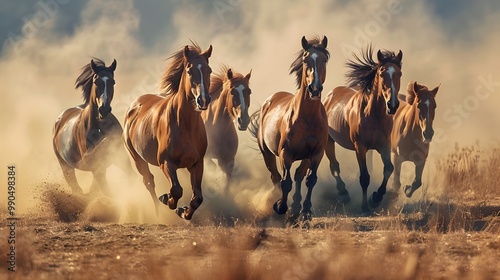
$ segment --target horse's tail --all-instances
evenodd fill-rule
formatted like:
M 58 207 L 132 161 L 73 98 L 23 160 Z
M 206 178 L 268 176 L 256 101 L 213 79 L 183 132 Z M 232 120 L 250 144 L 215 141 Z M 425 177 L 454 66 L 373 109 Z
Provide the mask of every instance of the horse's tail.
M 249 131 L 251 135 L 255 138 L 257 138 L 257 136 L 260 124 L 261 113 L 261 109 L 260 108 L 250 116 L 250 124 L 248 128 Z

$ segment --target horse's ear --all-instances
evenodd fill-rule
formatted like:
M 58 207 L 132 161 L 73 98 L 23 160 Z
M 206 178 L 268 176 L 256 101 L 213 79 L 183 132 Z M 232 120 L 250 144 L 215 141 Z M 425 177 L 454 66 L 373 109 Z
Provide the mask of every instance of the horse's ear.
M 90 65 L 93 72 L 96 73 L 97 71 L 97 66 L 94 62 L 92 58 L 90 64 Z
M 326 36 L 324 36 L 322 41 L 321 42 L 322 47 L 326 49 L 327 48 L 328 40 Z
M 232 69 L 229 68 L 227 71 L 227 77 L 229 80 L 233 78 L 233 74 Z
M 434 97 L 436 96 L 441 84 L 440 84 L 434 88 L 431 92 L 433 93 Z
M 377 54 L 377 58 L 380 63 L 384 58 L 383 54 L 382 54 L 381 50 L 378 50 Z
M 212 49 L 212 45 L 210 45 L 208 49 L 202 53 L 203 57 L 204 55 L 207 60 L 210 58 L 210 57 L 212 53 L 213 47 Z
M 410 82 L 408 85 L 406 100 L 407 103 L 411 105 L 413 104 L 418 91 L 418 85 L 416 81 L 414 82 Z
M 244 77 L 247 81 L 248 82 L 249 81 L 251 76 L 252 70 L 250 70 L 248 74 Z
M 401 62 L 402 60 L 403 54 L 401 50 L 399 50 L 399 52 L 396 57 L 397 61 Z
M 304 35 L 301 40 L 302 48 L 305 50 L 309 49 L 311 46 L 305 37 Z
M 183 53 L 184 58 L 187 59 L 189 56 L 189 51 L 190 53 L 189 47 L 187 44 L 184 48 Z
M 117 63 L 115 58 L 112 63 L 108 68 L 110 71 L 114 72 L 116 69 Z

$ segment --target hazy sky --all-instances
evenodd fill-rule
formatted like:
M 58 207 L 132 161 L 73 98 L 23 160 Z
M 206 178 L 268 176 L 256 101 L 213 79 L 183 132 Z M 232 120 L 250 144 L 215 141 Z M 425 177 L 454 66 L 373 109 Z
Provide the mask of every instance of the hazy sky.
M 327 67 L 327 76 L 324 95 L 334 87 L 344 83 L 345 63 L 352 53 L 372 41 L 375 49 L 384 48 L 395 51 L 403 50 L 403 71 L 401 94 L 405 91 L 408 82 L 415 80 L 432 88 L 441 83 L 437 99 L 438 106 L 435 119 L 436 137 L 432 145 L 432 156 L 440 156 L 457 142 L 466 145 L 479 140 L 482 145 L 500 140 L 500 114 L 497 108 L 500 104 L 500 80 L 498 48 L 500 41 L 500 2 L 496 0 L 476 1 L 425 1 L 407 0 L 361 1 L 327 0 L 310 1 L 288 0 L 272 1 L 226 0 L 204 1 L 176 0 L 167 1 L 95 0 L 86 1 L 68 0 L 12 1 L 0 0 L 0 39 L 3 43 L 0 55 L 0 75 L 3 99 L 0 104 L 1 130 L 1 166 L 16 164 L 31 178 L 49 178 L 58 171 L 51 145 L 51 134 L 54 121 L 64 109 L 81 103 L 80 92 L 74 90 L 74 81 L 83 65 L 89 62 L 92 56 L 99 57 L 109 63 L 115 58 L 118 62 L 113 110 L 120 120 L 131 101 L 140 94 L 158 91 L 158 80 L 166 66 L 165 58 L 194 39 L 205 50 L 211 43 L 214 49 L 210 63 L 215 71 L 224 62 L 238 72 L 246 73 L 253 68 L 251 83 L 253 92 L 250 112 L 255 111 L 266 97 L 279 90 L 294 91 L 294 78 L 288 75 L 288 68 L 300 46 L 300 37 L 313 35 L 328 36 L 331 59 Z M 249 137 L 247 132 L 240 137 Z

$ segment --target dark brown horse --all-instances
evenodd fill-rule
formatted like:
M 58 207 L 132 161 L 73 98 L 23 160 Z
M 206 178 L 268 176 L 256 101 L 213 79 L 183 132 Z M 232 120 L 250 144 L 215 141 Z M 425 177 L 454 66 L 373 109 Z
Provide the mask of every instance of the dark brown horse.
M 234 161 L 238 146 L 238 136 L 232 121 L 237 120 L 238 124 L 238 129 L 242 131 L 246 130 L 250 120 L 248 109 L 250 105 L 250 98 L 251 90 L 249 86 L 249 82 L 251 75 L 251 71 L 245 76 L 239 73 L 234 73 L 230 68 L 223 66 L 220 73 L 212 77 L 210 88 L 210 95 L 212 99 L 208 110 L 202 111 L 201 115 L 206 126 L 208 141 L 208 145 L 206 159 L 216 159 L 220 167 L 226 176 L 226 181 L 225 190 L 227 193 L 234 165 Z
M 290 73 L 295 74 L 298 90 L 296 94 L 285 92 L 279 92 L 274 94 L 267 99 L 261 109 L 252 115 L 250 131 L 257 138 L 259 147 L 263 155 L 266 166 L 271 173 L 272 182 L 276 187 L 281 186 L 282 196 L 273 206 L 274 211 L 279 214 L 284 214 L 287 210 L 288 193 L 292 190 L 291 166 L 294 161 L 302 161 L 295 174 L 296 190 L 293 198 L 291 219 L 295 219 L 301 216 L 306 220 L 311 219 L 311 197 L 313 188 L 317 180 L 317 169 L 323 156 L 328 132 L 328 128 L 325 109 L 321 103 L 321 95 L 326 75 L 326 65 L 329 58 L 329 53 L 327 49 L 327 38 L 314 38 L 309 41 L 302 37 L 302 48 L 299 52 L 297 57 L 290 67 Z M 307 192 L 301 211 L 301 196 L 300 189 L 301 181 L 307 172 L 306 180 Z M 278 157 L 283 174 L 281 177 L 276 164 L 276 157 Z
M 107 167 L 114 163 L 130 175 L 131 168 L 128 157 L 123 148 L 121 139 L 122 128 L 119 122 L 111 112 L 111 103 L 114 93 L 114 72 L 116 68 L 116 60 L 107 68 L 103 61 L 98 59 L 92 59 L 90 63 L 83 67 L 82 72 L 76 80 L 76 88 L 81 88 L 83 92 L 84 104 L 79 106 L 67 109 L 57 118 L 53 132 L 53 148 L 62 169 L 65 178 L 74 193 L 83 193 L 75 177 L 75 169 L 91 171 L 94 177 L 91 192 L 98 184 L 105 193 L 109 194 L 106 172 Z
M 422 175 L 426 160 L 428 156 L 430 143 L 435 132 L 432 127 L 435 114 L 436 104 L 435 97 L 439 89 L 439 85 L 430 91 L 425 85 L 414 82 L 410 82 L 407 89 L 406 102 L 402 102 L 400 107 L 394 117 L 394 124 L 391 136 L 393 162 L 395 166 L 393 181 L 393 189 L 398 192 L 401 186 L 400 178 L 401 166 L 404 161 L 412 161 L 415 165 L 415 178 L 411 185 L 404 186 L 404 191 L 407 197 L 411 197 L 414 191 L 418 189 L 422 184 Z
M 348 86 L 337 87 L 329 93 L 323 103 L 328 114 L 329 136 L 327 146 L 325 150 L 330 163 L 331 172 L 336 181 L 340 201 L 345 203 L 351 200 L 340 175 L 340 168 L 335 153 L 335 142 L 343 147 L 355 151 L 360 171 L 360 183 L 363 191 L 362 210 L 365 215 L 371 214 L 368 204 L 367 195 L 367 190 L 370 180 L 366 162 L 366 154 L 369 149 L 376 149 L 381 155 L 384 166 L 384 178 L 377 192 L 374 192 L 370 198 L 371 207 L 378 207 L 381 202 L 386 191 L 387 181 L 394 169 L 390 157 L 390 136 L 393 124 L 392 116 L 396 111 L 399 105 L 397 97 L 400 86 L 402 51 L 396 55 L 392 52 L 378 50 L 377 55 L 378 62 L 373 61 L 371 45 L 370 45 L 360 57 L 355 55 L 355 59 L 346 63 L 350 70 L 347 74 Z
M 204 165 L 203 160 L 207 147 L 207 138 L 205 128 L 199 110 L 206 110 L 210 102 L 209 88 L 211 70 L 209 66 L 209 60 L 212 50 L 212 46 L 207 50 L 202 52 L 199 46 L 187 46 L 170 57 L 171 63 L 166 70 L 162 80 L 163 96 L 150 94 L 140 96 L 133 102 L 126 113 L 124 137 L 126 145 L 133 159 L 146 187 L 150 193 L 158 213 L 159 205 L 155 190 L 154 178 L 149 169 L 149 164 L 159 166 L 171 184 L 170 193 L 160 196 L 159 200 L 171 209 L 176 209 L 178 201 L 182 196 L 183 190 L 178 180 L 177 169 L 182 168 L 187 168 L 190 174 L 193 195 L 189 207 L 177 208 L 176 213 L 183 218 L 190 221 L 195 211 L 201 204 L 203 200 L 201 185 Z

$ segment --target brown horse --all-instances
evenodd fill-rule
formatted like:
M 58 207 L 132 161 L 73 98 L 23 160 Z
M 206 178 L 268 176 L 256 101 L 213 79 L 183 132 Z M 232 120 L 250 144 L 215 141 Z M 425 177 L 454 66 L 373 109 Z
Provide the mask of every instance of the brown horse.
M 76 88 L 81 88 L 83 92 L 84 104 L 65 110 L 56 120 L 53 132 L 53 148 L 62 169 L 65 178 L 74 193 L 83 193 L 75 177 L 75 169 L 91 171 L 94 177 L 91 192 L 98 184 L 105 193 L 109 194 L 106 172 L 107 167 L 114 163 L 129 174 L 132 169 L 125 151 L 120 149 L 121 145 L 122 128 L 119 122 L 111 112 L 111 103 L 114 93 L 114 73 L 117 64 L 115 59 L 110 66 L 106 67 L 103 61 L 98 59 L 92 59 L 90 63 L 84 66 L 81 73 L 75 82 Z
M 340 201 L 346 203 L 350 201 L 350 197 L 340 176 L 340 168 L 335 153 L 335 142 L 347 149 L 355 150 L 360 172 L 360 183 L 363 191 L 362 210 L 364 215 L 371 215 L 367 200 L 367 190 L 370 180 L 366 162 L 366 154 L 369 149 L 376 149 L 381 155 L 384 166 L 384 178 L 377 192 L 374 192 L 370 198 L 371 207 L 378 207 L 381 202 L 386 191 L 387 181 L 394 168 L 390 158 L 390 135 L 393 123 L 391 114 L 395 113 L 399 105 L 397 97 L 400 86 L 402 51 L 396 55 L 392 52 L 378 50 L 377 55 L 378 63 L 372 59 L 372 49 L 370 45 L 360 57 L 354 55 L 355 59 L 346 63 L 350 70 L 347 74 L 348 86 L 337 87 L 329 93 L 323 103 L 328 114 L 329 136 L 327 146 L 325 150 L 330 163 L 331 172 L 336 181 Z
M 176 212 L 180 217 L 189 220 L 203 201 L 201 186 L 204 165 L 203 160 L 207 147 L 207 138 L 205 128 L 199 110 L 206 110 L 210 102 L 209 88 L 211 70 L 209 66 L 209 60 L 212 50 L 212 45 L 203 53 L 198 45 L 188 46 L 170 56 L 171 62 L 162 79 L 162 88 L 164 96 L 149 94 L 138 97 L 131 105 L 126 113 L 124 135 L 125 142 L 139 172 L 143 178 L 143 182 L 150 193 L 158 213 L 159 205 L 155 190 L 154 178 L 149 169 L 148 164 L 159 166 L 171 184 L 170 193 L 160 196 L 159 200 L 171 209 L 176 209 L 178 201 L 182 196 L 183 190 L 177 178 L 177 168 L 187 168 L 190 174 L 193 194 L 189 207 L 178 208 Z
M 394 124 L 391 136 L 393 162 L 395 166 L 393 182 L 393 189 L 398 192 L 401 186 L 400 178 L 401 166 L 404 161 L 412 161 L 415 165 L 415 178 L 411 185 L 405 185 L 404 190 L 407 197 L 411 197 L 414 191 L 418 189 L 422 184 L 422 175 L 426 160 L 428 156 L 430 143 L 434 134 L 434 131 L 432 126 L 435 114 L 436 104 L 435 97 L 439 89 L 439 85 L 430 91 L 427 86 L 414 82 L 410 82 L 407 89 L 406 102 L 402 102 L 401 106 L 394 116 Z
M 249 86 L 249 82 L 251 75 L 251 71 L 245 76 L 239 73 L 234 73 L 230 68 L 223 66 L 220 73 L 212 77 L 210 88 L 210 94 L 212 101 L 208 110 L 202 111 L 201 115 L 205 124 L 208 140 L 208 146 L 205 158 L 210 159 L 216 159 L 220 167 L 226 176 L 226 183 L 225 190 L 227 193 L 234 165 L 234 161 L 238 146 L 238 136 L 235 128 L 232 122 L 237 119 L 238 125 L 238 129 L 242 131 L 246 130 L 250 120 L 248 112 L 251 90 Z
M 311 197 L 313 188 L 317 180 L 317 169 L 323 156 L 328 132 L 328 128 L 325 109 L 321 103 L 321 95 L 326 75 L 326 65 L 329 58 L 329 53 L 327 49 L 327 38 L 314 38 L 309 41 L 302 37 L 302 48 L 299 52 L 297 57 L 290 67 L 290 74 L 295 74 L 298 90 L 295 95 L 287 92 L 279 92 L 274 94 L 267 99 L 261 109 L 254 113 L 251 118 L 250 132 L 256 137 L 266 165 L 271 174 L 272 183 L 277 187 L 281 186 L 282 196 L 273 206 L 274 211 L 279 214 L 284 214 L 287 210 L 288 193 L 292 190 L 291 166 L 294 161 L 302 161 L 295 174 L 296 190 L 293 198 L 291 219 L 295 220 L 300 216 L 306 220 L 311 219 Z M 301 182 L 307 171 L 306 181 L 307 193 L 301 210 L 301 198 L 300 188 Z M 282 177 L 279 172 L 276 163 L 276 158 L 278 156 L 283 173 Z

